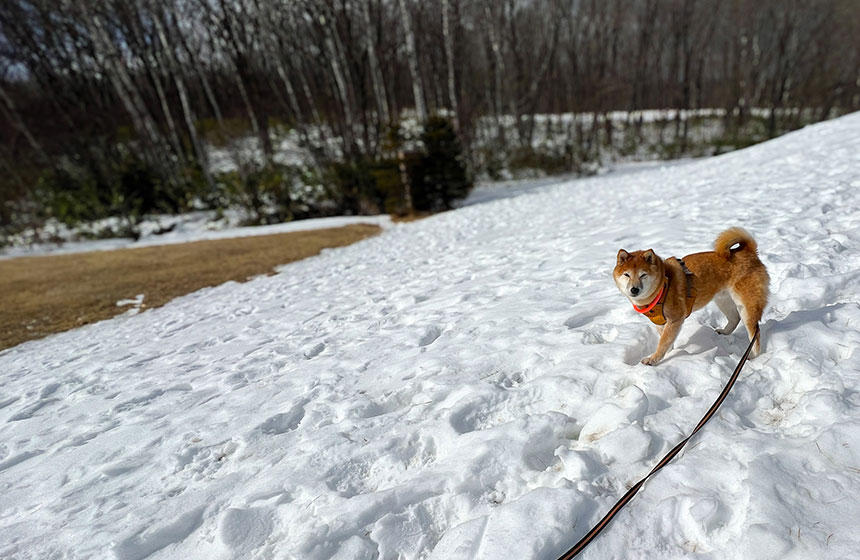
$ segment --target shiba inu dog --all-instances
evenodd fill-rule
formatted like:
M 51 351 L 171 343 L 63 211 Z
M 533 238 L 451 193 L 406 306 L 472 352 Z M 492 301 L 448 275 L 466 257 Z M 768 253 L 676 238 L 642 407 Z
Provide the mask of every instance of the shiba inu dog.
M 757 253 L 757 244 L 749 233 L 740 228 L 731 228 L 718 236 L 714 244 L 714 251 L 691 254 L 680 259 L 674 258 L 662 259 L 651 250 L 629 252 L 623 249 L 619 250 L 613 277 L 618 288 L 631 302 L 636 311 L 645 315 L 657 326 L 660 336 L 657 348 L 653 354 L 642 359 L 641 364 L 652 365 L 658 363 L 672 346 L 684 321 L 692 312 L 705 306 L 713 299 L 727 319 L 727 325 L 715 331 L 721 334 L 731 334 L 742 319 L 751 341 L 768 299 L 769 276 Z M 761 352 L 761 334 L 754 344 L 752 357 Z

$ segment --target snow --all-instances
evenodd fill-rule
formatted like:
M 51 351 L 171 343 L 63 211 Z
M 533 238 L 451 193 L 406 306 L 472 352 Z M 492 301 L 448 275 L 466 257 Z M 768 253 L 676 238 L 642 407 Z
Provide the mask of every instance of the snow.
M 274 276 L 205 289 L 158 307 L 0 351 L 0 558 L 186 558 L 389 559 L 556 558 L 590 528 L 623 493 L 689 432 L 717 395 L 747 344 L 742 328 L 726 337 L 712 331 L 724 321 L 713 305 L 687 320 L 674 348 L 656 368 L 637 364 L 657 343 L 653 327 L 630 309 L 609 276 L 618 249 L 652 248 L 664 257 L 708 249 L 721 229 L 738 224 L 753 232 L 771 276 L 771 301 L 762 326 L 765 353 L 748 364 L 720 412 L 667 467 L 652 478 L 581 558 L 752 558 L 763 559 L 854 558 L 860 548 L 860 291 L 860 114 L 852 114 L 748 149 L 681 165 L 546 185 L 386 230 L 382 235 L 281 268 Z
M 390 228 L 391 220 L 389 215 L 367 216 L 341 216 L 307 219 L 262 226 L 237 227 L 235 216 L 219 221 L 214 219 L 215 212 L 202 211 L 187 214 L 151 216 L 140 224 L 141 236 L 137 241 L 131 238 L 115 238 L 96 240 L 75 240 L 73 231 L 59 224 L 52 224 L 56 229 L 55 236 L 67 240 L 61 243 L 26 242 L 16 243 L 0 250 L 0 260 L 26 256 L 35 256 L 53 254 L 66 254 L 184 243 L 195 241 L 257 236 L 340 227 L 356 224 L 372 224 Z M 117 219 L 108 219 L 98 222 L 102 227 Z M 165 229 L 171 229 L 165 233 L 156 233 Z

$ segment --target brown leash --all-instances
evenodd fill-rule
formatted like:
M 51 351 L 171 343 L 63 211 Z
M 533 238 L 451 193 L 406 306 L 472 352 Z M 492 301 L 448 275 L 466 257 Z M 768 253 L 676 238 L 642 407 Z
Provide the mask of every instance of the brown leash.
M 557 560 L 570 560 L 576 556 L 597 537 L 600 532 L 605 528 L 617 513 L 631 500 L 648 478 L 668 464 L 681 450 L 685 445 L 708 421 L 716 412 L 726 398 L 748 358 L 753 346 L 759 335 L 759 328 L 757 324 L 755 332 L 746 350 L 724 388 L 716 400 L 691 433 L 668 453 L 663 458 L 648 474 L 627 491 L 624 495 L 596 525 L 570 549 Z

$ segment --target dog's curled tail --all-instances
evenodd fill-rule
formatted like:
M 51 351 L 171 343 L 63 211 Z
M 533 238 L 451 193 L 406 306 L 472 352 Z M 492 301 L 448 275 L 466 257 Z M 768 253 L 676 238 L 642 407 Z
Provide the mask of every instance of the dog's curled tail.
M 744 250 L 751 250 L 754 254 L 757 250 L 757 244 L 751 235 L 745 230 L 739 227 L 733 227 L 721 233 L 715 241 L 714 246 L 715 252 L 720 256 L 729 259 L 733 252 Z

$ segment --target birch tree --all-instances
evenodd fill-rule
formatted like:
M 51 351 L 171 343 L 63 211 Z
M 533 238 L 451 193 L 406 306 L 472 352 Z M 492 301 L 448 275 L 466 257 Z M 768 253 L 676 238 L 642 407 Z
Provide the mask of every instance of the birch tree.
M 446 77 L 448 100 L 451 111 L 452 119 L 455 130 L 459 130 L 459 113 L 457 97 L 456 78 L 453 40 L 453 32 L 451 28 L 451 0 L 441 0 L 443 44 L 444 44 L 446 67 Z
M 417 53 L 415 37 L 412 29 L 411 18 L 408 7 L 408 0 L 398 0 L 400 11 L 402 28 L 404 35 L 407 59 L 412 82 L 412 86 L 415 109 L 420 122 L 425 122 L 427 119 L 427 112 L 425 102 L 424 89 L 422 83 Z

